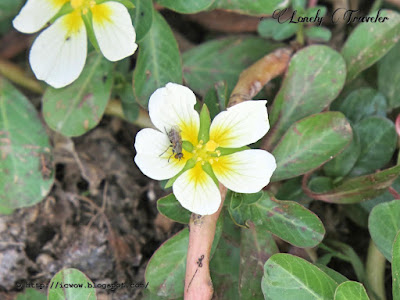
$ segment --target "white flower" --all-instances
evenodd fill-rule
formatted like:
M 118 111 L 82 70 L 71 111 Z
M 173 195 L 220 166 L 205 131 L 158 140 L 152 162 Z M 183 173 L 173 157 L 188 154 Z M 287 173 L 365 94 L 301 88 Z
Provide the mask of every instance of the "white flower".
M 57 18 L 53 24 L 42 32 L 33 43 L 29 58 L 32 69 L 37 78 L 56 88 L 64 87 L 78 78 L 85 64 L 87 52 L 87 30 L 84 20 L 89 24 L 88 30 L 93 31 L 99 47 L 104 56 L 111 61 L 117 61 L 133 54 L 137 48 L 135 41 L 136 35 L 127 8 L 119 2 L 109 1 L 97 4 L 95 0 L 29 0 L 14 19 L 13 24 L 16 29 L 24 33 L 32 33 L 38 31 L 50 21 L 60 10 L 65 4 L 70 12 Z
M 265 135 L 269 129 L 269 124 L 266 106 L 266 101 L 248 101 L 238 104 L 219 114 L 215 117 L 211 124 L 200 124 L 200 115 L 193 109 L 197 98 L 189 88 L 169 82 L 166 86 L 155 91 L 149 99 L 149 112 L 151 120 L 158 130 L 146 128 L 141 130 L 136 136 L 135 147 L 136 151 L 135 162 L 144 174 L 153 179 L 162 180 L 174 177 L 173 192 L 183 207 L 196 214 L 207 215 L 215 213 L 220 206 L 221 198 L 218 186 L 218 181 L 231 190 L 240 193 L 254 193 L 259 191 L 268 184 L 276 166 L 275 158 L 267 151 L 256 149 L 239 150 L 231 154 L 223 155 L 228 152 L 225 148 L 239 148 L 255 142 Z M 182 157 L 175 152 L 168 135 L 172 130 L 177 132 L 178 128 L 183 142 Z M 200 137 L 206 137 L 205 141 Z

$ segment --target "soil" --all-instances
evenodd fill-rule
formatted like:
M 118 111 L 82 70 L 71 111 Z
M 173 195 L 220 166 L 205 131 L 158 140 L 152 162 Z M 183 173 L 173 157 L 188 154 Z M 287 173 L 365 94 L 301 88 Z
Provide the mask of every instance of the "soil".
M 54 146 L 54 159 L 56 171 L 55 183 L 49 195 L 38 205 L 17 210 L 11 216 L 0 216 L 0 299 L 14 299 L 15 294 L 32 284 L 48 284 L 54 275 L 63 268 L 77 268 L 88 276 L 96 285 L 145 283 L 145 268 L 151 256 L 161 243 L 183 227 L 171 222 L 157 212 L 156 200 L 169 193 L 160 188 L 158 183 L 147 178 L 138 169 L 133 161 L 134 153 L 133 142 L 138 129 L 132 125 L 116 118 L 105 117 L 98 127 L 81 137 L 69 139 L 51 132 L 51 140 Z M 97 288 L 98 299 L 139 299 L 142 292 L 141 288 L 125 288 L 114 290 Z

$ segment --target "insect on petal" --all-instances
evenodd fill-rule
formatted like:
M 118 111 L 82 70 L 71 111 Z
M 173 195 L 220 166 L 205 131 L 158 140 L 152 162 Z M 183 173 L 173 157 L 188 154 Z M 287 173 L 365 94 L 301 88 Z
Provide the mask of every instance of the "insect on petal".
M 76 13 L 71 13 L 60 18 L 51 26 L 40 34 L 34 42 L 31 49 L 29 58 L 32 69 L 38 79 L 43 80 L 50 85 L 56 88 L 64 87 L 78 78 L 84 66 L 87 53 L 87 43 L 86 30 L 82 18 Z
M 210 176 L 203 171 L 200 164 L 198 164 L 193 168 L 188 170 L 178 177 L 178 178 L 173 185 L 173 192 L 177 199 L 183 207 L 194 213 L 201 215 L 209 215 L 215 213 L 218 209 L 221 202 L 221 198 L 219 190 L 217 186 Z
M 200 120 L 199 118 L 199 114 L 195 111 L 194 106 L 196 103 L 196 98 L 193 92 L 188 87 L 173 83 L 168 83 L 165 87 L 157 89 L 151 96 L 149 102 L 149 114 L 152 122 L 160 131 L 168 133 L 175 126 L 179 128 L 183 140 L 187 140 L 193 144 L 197 144 Z
M 185 164 L 184 160 L 181 161 L 172 159 L 168 162 L 168 155 L 163 155 L 168 149 L 171 153 L 170 147 L 170 143 L 166 135 L 154 129 L 147 128 L 137 132 L 135 143 L 135 147 L 137 154 L 135 157 L 135 162 L 141 171 L 147 176 L 156 180 L 162 180 L 171 178 L 181 171 Z
M 40 30 L 61 8 L 68 0 L 28 0 L 21 10 L 18 15 L 14 18 L 13 23 L 14 28 L 21 32 L 26 33 L 33 33 Z
M 111 61 L 118 61 L 133 54 L 137 48 L 137 44 L 135 43 L 136 35 L 128 10 L 123 4 L 112 1 L 97 5 L 91 8 L 93 19 L 93 27 L 95 35 L 101 51 L 106 58 Z
M 236 148 L 248 145 L 255 142 L 264 136 L 268 131 L 270 129 L 266 105 L 267 101 L 265 100 L 260 100 L 258 101 L 246 101 L 236 105 L 218 114 L 212 122 L 210 129 L 210 139 L 216 142 L 221 147 Z
M 254 149 L 241 151 L 230 155 L 219 157 L 218 161 L 213 163 L 212 168 L 218 180 L 225 186 L 233 191 L 240 193 L 254 193 L 259 191 L 268 184 L 273 173 L 276 168 L 276 162 L 274 156 L 265 150 Z

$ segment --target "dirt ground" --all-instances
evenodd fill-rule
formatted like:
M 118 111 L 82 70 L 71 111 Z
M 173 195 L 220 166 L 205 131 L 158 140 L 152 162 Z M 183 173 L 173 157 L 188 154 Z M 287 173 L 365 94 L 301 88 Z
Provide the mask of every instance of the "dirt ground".
M 82 271 L 96 284 L 102 285 L 116 283 L 144 283 L 144 273 L 148 260 L 160 244 L 182 227 L 167 220 L 156 211 L 156 199 L 169 193 L 161 189 L 158 183 L 147 178 L 139 171 L 133 161 L 134 154 L 133 141 L 138 128 L 117 118 L 105 117 L 98 127 L 81 137 L 71 139 L 52 133 L 51 139 L 54 146 L 54 160 L 56 168 L 56 181 L 50 193 L 43 202 L 32 207 L 17 210 L 13 215 L 0 217 L 0 299 L 14 299 L 15 293 L 31 284 L 47 284 L 55 273 L 65 267 L 76 268 Z M 141 292 L 141 288 L 121 288 L 114 291 L 98 288 L 97 292 L 100 299 L 137 299 Z

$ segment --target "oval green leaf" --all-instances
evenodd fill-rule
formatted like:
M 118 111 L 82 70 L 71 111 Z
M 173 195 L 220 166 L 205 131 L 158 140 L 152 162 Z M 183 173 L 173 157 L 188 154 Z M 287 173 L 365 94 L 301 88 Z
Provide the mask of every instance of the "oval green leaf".
M 368 22 L 359 24 L 349 37 L 343 47 L 341 52 L 347 64 L 347 82 L 352 80 L 361 72 L 376 62 L 386 54 L 396 43 L 399 39 L 400 35 L 400 15 L 394 11 L 388 10 L 381 10 L 378 12 L 374 12 L 368 16 L 370 17 L 374 17 L 378 15 L 382 18 L 389 18 L 383 22 Z
M 159 199 L 157 202 L 157 208 L 159 212 L 163 215 L 176 222 L 184 224 L 188 224 L 191 216 L 191 212 L 182 207 L 174 195 L 175 194 L 171 194 L 169 195 Z
M 264 264 L 264 274 L 261 284 L 265 299 L 276 300 L 282 300 L 284 295 L 284 300 L 299 300 L 324 299 L 329 300 L 333 299 L 335 290 L 338 285 L 335 281 L 317 267 L 303 259 L 289 254 L 275 254 Z
M 248 229 L 244 227 L 241 231 L 240 254 L 239 291 L 241 299 L 262 299 L 263 296 L 260 284 L 264 271 L 263 266 L 268 258 L 274 254 L 279 253 L 279 250 L 272 235 L 264 232 L 262 228 L 251 223 Z
M 145 275 L 145 281 L 150 283 L 148 287 L 152 293 L 162 297 L 168 297 L 168 299 L 175 299 L 183 296 L 187 253 L 189 240 L 189 232 L 188 228 L 185 228 L 165 242 L 158 248 L 151 258 L 146 268 Z M 223 224 L 222 217 L 217 221 L 215 235 L 211 251 L 211 257 L 212 257 L 218 245 L 222 232 Z
M 9 83 L 0 77 L 0 192 L 0 213 L 5 214 L 11 213 L 14 209 L 29 206 L 40 202 L 48 193 L 53 183 L 54 177 L 54 171 L 52 151 L 46 131 L 41 122 L 35 109 L 29 100 Z
M 387 97 L 389 110 L 396 108 L 400 106 L 400 85 L 396 84 L 400 81 L 400 42 L 399 42 L 378 62 L 378 87 L 381 92 Z
M 315 246 L 321 242 L 325 234 L 325 230 L 323 225 L 319 218 L 312 212 L 295 202 L 291 201 L 282 201 L 275 199 L 273 195 L 266 192 L 254 194 L 240 194 L 232 193 L 232 197 L 231 201 L 241 203 L 235 207 L 230 206 L 228 209 L 234 221 L 239 225 L 244 226 L 248 226 L 248 220 L 255 224 L 254 225 L 270 232 L 284 240 L 298 247 L 311 247 Z M 246 198 L 241 201 L 234 201 L 238 197 Z M 248 197 L 252 197 L 252 199 L 246 204 Z M 259 194 L 262 196 L 253 197 Z
M 399 230 L 396 235 L 395 242 L 394 240 L 392 251 L 392 280 L 393 300 L 400 300 L 400 230 Z
M 346 300 L 350 299 L 355 300 L 369 300 L 369 298 L 364 287 L 361 283 L 353 281 L 346 281 L 338 286 L 335 292 L 334 299 L 335 300 Z
M 177 12 L 185 14 L 195 13 L 206 10 L 212 5 L 215 0 L 156 0 L 159 4 Z
M 360 141 L 357 133 L 353 129 L 353 139 L 349 145 L 349 146 L 345 148 L 342 152 L 330 161 L 326 163 L 323 167 L 325 174 L 331 177 L 343 177 L 349 173 L 354 166 L 358 159 L 361 151 Z
M 351 92 L 338 106 L 336 110 L 343 112 L 344 114 L 351 122 L 356 123 L 367 117 L 372 116 L 380 116 L 385 117 L 386 115 L 387 106 L 385 96 L 377 90 L 367 87 L 362 87 Z
M 213 8 L 225 9 L 247 15 L 272 15 L 276 9 L 282 9 L 287 7 L 290 1 L 284 0 L 261 0 L 257 1 L 251 0 L 220 0 L 215 2 L 215 5 L 213 5 Z
M 360 138 L 360 145 L 361 149 L 359 157 L 356 163 L 350 173 L 351 176 L 358 176 L 374 172 L 374 171 L 383 167 L 390 161 L 396 148 L 397 142 L 397 136 L 394 124 L 391 120 L 381 117 L 369 117 L 364 119 L 355 125 L 354 129 Z
M 370 214 L 368 222 L 368 226 L 372 239 L 379 250 L 389 261 L 392 261 L 392 249 L 395 238 L 397 233 L 400 229 L 400 200 L 395 200 L 393 201 L 379 204 L 373 208 Z
M 390 187 L 394 181 L 400 174 L 400 165 L 396 166 L 373 174 L 352 178 L 345 181 L 327 193 L 314 193 L 308 189 L 307 194 L 312 198 L 332 203 L 351 204 L 360 202 L 374 198 L 384 193 L 388 187 Z
M 346 68 L 344 60 L 339 53 L 329 47 L 316 45 L 304 48 L 295 54 L 291 59 L 288 70 L 279 92 L 275 98 L 274 103 L 271 109 L 270 118 L 271 125 L 274 125 L 274 139 L 273 144 L 276 144 L 278 140 L 293 123 L 312 114 L 321 112 L 339 93 L 344 85 L 346 74 Z
M 96 126 L 100 121 L 110 97 L 113 80 L 112 72 L 113 68 L 113 64 L 104 58 L 102 54 L 93 53 L 88 56 L 88 60 L 82 73 L 76 81 L 70 85 L 60 89 L 48 88 L 43 97 L 43 105 L 42 109 L 44 118 L 50 128 L 66 136 L 80 136 Z
M 47 296 L 45 295 L 33 288 L 29 288 L 25 290 L 24 293 L 20 293 L 15 299 L 16 300 L 46 300 L 47 298 Z
M 231 92 L 238 79 L 241 72 L 247 67 L 265 55 L 277 48 L 280 45 L 269 43 L 262 38 L 250 37 L 229 37 L 227 38 L 210 41 L 193 48 L 183 54 L 183 69 L 185 81 L 197 94 L 204 95 L 216 82 L 225 80 L 227 84 L 229 93 Z
M 338 112 L 326 112 L 310 116 L 297 122 L 291 126 L 273 151 L 277 164 L 277 168 L 270 181 L 277 181 L 294 177 L 310 171 L 318 167 L 340 153 L 352 140 L 352 130 L 350 125 L 342 113 Z
M 51 280 L 49 284 L 48 291 L 48 300 L 79 300 L 83 299 L 92 300 L 96 300 L 96 294 L 93 283 L 85 274 L 78 270 L 73 268 L 67 268 L 69 269 L 64 269 L 57 273 Z
M 133 4 L 136 5 L 134 9 L 130 11 L 136 34 L 136 38 L 137 42 L 141 41 L 150 29 L 152 24 L 153 18 L 153 5 L 152 1 L 146 0 L 133 0 Z
M 146 35 L 139 43 L 139 53 L 133 77 L 133 86 L 136 99 L 142 106 L 147 107 L 148 101 L 151 94 L 158 88 L 162 87 L 169 82 L 182 84 L 182 70 L 181 59 L 177 43 L 173 34 L 168 24 L 158 12 L 154 12 L 152 25 L 149 31 Z
M 151 258 L 146 268 L 145 277 L 145 281 L 150 283 L 148 287 L 151 292 L 156 294 L 159 296 L 168 297 L 172 299 L 182 296 L 184 291 L 184 283 L 186 263 L 187 253 L 187 249 L 189 241 L 189 230 L 186 228 L 162 244 L 156 251 Z

